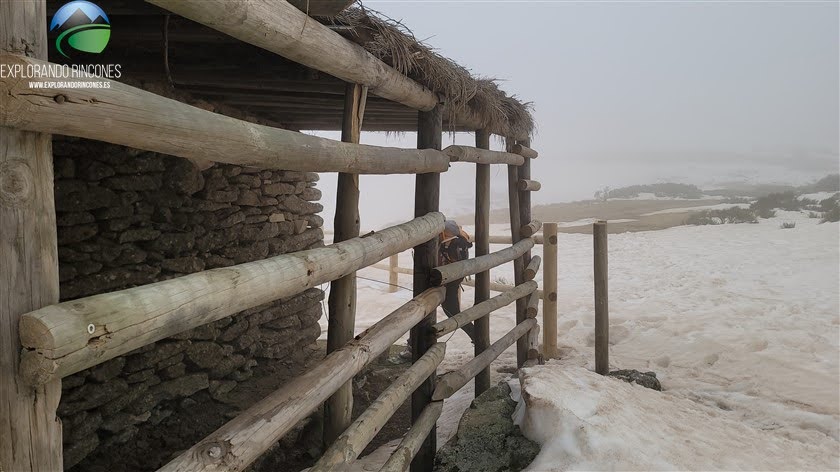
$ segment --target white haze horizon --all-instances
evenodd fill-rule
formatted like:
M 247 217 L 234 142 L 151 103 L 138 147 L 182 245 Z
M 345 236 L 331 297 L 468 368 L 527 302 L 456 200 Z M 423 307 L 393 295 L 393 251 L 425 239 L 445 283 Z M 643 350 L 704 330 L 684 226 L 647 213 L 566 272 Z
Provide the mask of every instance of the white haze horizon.
M 533 105 L 537 127 L 531 145 L 541 153 L 533 163 L 532 175 L 544 185 L 534 196 L 534 205 L 589 199 L 598 188 L 665 182 L 690 183 L 709 189 L 728 182 L 803 184 L 840 170 L 840 18 L 840 5 L 835 2 L 516 2 L 473 2 L 365 1 L 364 5 L 405 23 L 420 38 L 477 75 L 499 78 L 502 89 Z M 413 218 L 414 176 L 361 176 L 360 214 L 362 229 L 374 229 Z M 441 210 L 451 217 L 473 212 L 474 166 L 456 163 L 442 176 Z M 362 143 L 398 147 L 415 147 L 415 133 L 362 133 Z M 502 165 L 491 168 L 492 208 L 507 207 L 506 173 Z M 322 174 L 325 227 L 331 229 L 335 205 L 335 174 Z M 444 133 L 443 142 L 474 145 L 472 133 Z M 317 132 L 337 140 L 340 133 Z M 491 147 L 502 150 L 502 142 L 494 140 Z

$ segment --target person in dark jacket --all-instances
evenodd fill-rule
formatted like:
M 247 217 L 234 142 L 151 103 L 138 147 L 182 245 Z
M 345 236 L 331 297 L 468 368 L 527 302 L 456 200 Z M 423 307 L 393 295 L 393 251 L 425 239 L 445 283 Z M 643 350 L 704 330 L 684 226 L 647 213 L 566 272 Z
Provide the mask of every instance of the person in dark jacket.
M 444 265 L 465 260 L 469 258 L 469 250 L 472 246 L 469 235 L 453 220 L 446 220 L 444 231 L 440 236 L 439 253 L 439 265 Z M 463 279 L 459 279 L 446 284 L 446 291 L 445 298 L 441 306 L 447 317 L 452 317 L 460 313 L 460 294 L 462 290 L 461 285 Z M 474 341 L 475 329 L 473 323 L 469 323 L 461 328 Z

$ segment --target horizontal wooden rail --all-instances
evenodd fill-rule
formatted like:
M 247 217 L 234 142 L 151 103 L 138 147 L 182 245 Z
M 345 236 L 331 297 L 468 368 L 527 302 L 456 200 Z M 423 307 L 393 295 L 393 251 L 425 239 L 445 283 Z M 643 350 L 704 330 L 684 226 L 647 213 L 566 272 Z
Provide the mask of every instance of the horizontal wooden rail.
M 537 181 L 523 179 L 519 181 L 518 189 L 522 191 L 539 191 L 541 188 L 541 183 Z
M 531 222 L 523 226 L 520 230 L 520 236 L 524 238 L 529 238 L 538 232 L 542 227 L 542 223 L 537 220 L 532 220 Z
M 537 316 L 539 307 L 539 302 L 541 297 L 533 293 L 527 300 L 526 313 L 526 317 L 533 318 Z
M 526 266 L 524 274 L 525 280 L 533 280 L 538 272 L 541 264 L 541 258 L 538 256 L 532 256 L 532 257 L 528 265 Z
M 425 407 L 423 411 L 403 438 L 388 460 L 378 472 L 404 472 L 408 471 L 412 460 L 416 455 L 426 438 L 442 413 L 443 405 L 443 401 L 434 401 Z
M 515 144 L 511 148 L 512 152 L 520 155 L 526 158 L 533 159 L 538 158 L 538 152 L 532 149 L 521 144 Z
M 363 369 L 366 364 L 386 350 L 413 326 L 419 322 L 441 303 L 445 295 L 444 288 L 433 288 L 422 293 L 375 324 L 348 344 L 328 355 L 322 362 L 254 405 L 164 466 L 160 471 L 170 472 L 215 471 L 241 471 L 320 405 L 342 385 Z
M 491 291 L 503 293 L 507 292 L 515 288 L 514 286 L 495 282 L 491 282 L 490 287 Z M 466 279 L 463 281 L 463 285 L 473 287 L 475 286 L 475 280 Z M 543 290 L 539 289 L 533 292 L 537 294 L 541 297 L 543 296 Z
M 62 78 L 50 73 L 38 80 L 70 83 L 69 87 L 46 89 L 30 89 L 27 80 L 6 76 L 0 76 L 0 126 L 87 138 L 181 157 L 255 167 L 298 171 L 339 172 L 362 174 L 401 174 L 444 172 L 449 168 L 448 157 L 438 150 L 403 149 L 347 143 L 239 120 L 204 110 L 111 80 L 109 88 L 72 88 L 73 83 L 100 79 L 88 77 Z M 65 67 L 26 57 L 5 54 L 0 57 L 0 63 L 11 66 L 53 68 L 69 70 Z M 279 6 L 286 2 L 272 2 Z
M 512 244 L 512 239 L 510 236 L 498 235 L 491 235 L 489 238 L 489 242 L 492 244 Z M 532 238 L 536 244 L 544 244 L 544 239 L 542 234 L 536 234 L 532 236 Z
M 432 326 L 436 336 L 440 337 L 452 332 L 496 310 L 512 303 L 518 299 L 532 294 L 537 291 L 538 284 L 533 281 L 528 281 L 510 290 L 464 310 L 456 315 L 439 322 Z
M 520 166 L 525 162 L 525 158 L 520 155 L 506 152 L 486 150 L 468 146 L 456 145 L 452 145 L 442 150 L 449 157 L 451 162 L 468 162 L 482 164 L 503 164 Z
M 486 350 L 456 370 L 447 373 L 439 378 L 435 390 L 432 395 L 432 401 L 438 401 L 448 398 L 461 388 L 481 371 L 490 365 L 503 352 L 520 338 L 528 333 L 537 323 L 535 319 L 529 318 L 519 324 L 508 333 L 493 344 Z
M 377 398 L 335 441 L 309 472 L 326 472 L 345 469 L 356 459 L 379 431 L 418 386 L 431 375 L 444 358 L 446 345 L 442 343 L 438 343 L 433 346 Z
M 534 246 L 534 241 L 530 238 L 526 238 L 521 240 L 514 245 L 500 251 L 470 259 L 464 260 L 433 268 L 430 274 L 430 283 L 435 286 L 440 285 L 444 285 L 450 282 L 491 269 L 520 257 Z
M 440 213 L 431 213 L 406 223 L 325 247 L 277 256 L 269 259 L 196 273 L 156 283 L 52 305 L 23 315 L 19 324 L 21 343 L 28 350 L 22 355 L 20 373 L 28 382 L 37 384 L 72 374 L 150 343 L 268 302 L 302 292 L 307 289 L 334 280 L 433 238 L 443 230 L 444 216 Z
M 396 267 L 395 270 L 398 273 L 402 274 L 413 275 L 413 269 L 401 267 Z M 369 267 L 389 271 L 392 269 L 389 265 L 379 264 L 375 264 Z

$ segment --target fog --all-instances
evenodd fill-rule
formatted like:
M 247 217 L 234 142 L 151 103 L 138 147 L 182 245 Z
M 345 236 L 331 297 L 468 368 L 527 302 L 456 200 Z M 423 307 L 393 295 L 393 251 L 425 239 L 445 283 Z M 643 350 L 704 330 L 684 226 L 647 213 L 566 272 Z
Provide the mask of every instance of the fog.
M 701 2 L 492 2 L 364 1 L 365 6 L 404 22 L 418 37 L 478 75 L 499 78 L 503 89 L 533 104 L 538 127 L 531 146 L 541 152 L 531 171 L 544 188 L 533 196 L 535 204 L 591 198 L 597 188 L 670 181 L 711 187 L 729 181 L 801 184 L 838 170 L 840 33 L 837 2 L 737 3 Z M 373 229 L 413 217 L 414 176 L 362 176 L 360 184 L 362 229 Z M 475 167 L 457 163 L 442 176 L 441 209 L 450 216 L 472 212 Z M 406 147 L 416 146 L 416 134 L 363 133 L 362 143 Z M 506 208 L 506 174 L 502 165 L 492 168 L 493 208 Z M 331 228 L 335 197 L 335 174 L 322 174 L 326 225 Z M 472 134 L 444 135 L 444 143 L 474 144 Z M 337 133 L 317 133 L 338 139 Z

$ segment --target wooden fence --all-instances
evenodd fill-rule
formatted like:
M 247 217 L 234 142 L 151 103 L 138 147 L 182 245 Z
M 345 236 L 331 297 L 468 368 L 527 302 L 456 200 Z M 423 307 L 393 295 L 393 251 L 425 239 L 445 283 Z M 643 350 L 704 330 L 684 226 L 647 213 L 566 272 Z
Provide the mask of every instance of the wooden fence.
M 349 81 L 345 112 L 345 131 L 340 142 L 255 124 L 212 113 L 117 82 L 107 89 L 75 88 L 72 83 L 86 79 L 50 73 L 38 78 L 67 83 L 64 88 L 28 90 L 25 80 L 0 77 L 0 137 L 3 141 L 0 170 L 5 185 L 0 200 L 0 221 L 4 222 L 0 253 L 2 276 L 0 330 L 5 343 L 0 347 L 0 469 L 20 471 L 61 470 L 61 429 L 56 417 L 61 378 L 166 337 L 326 282 L 332 282 L 328 355 L 321 363 L 248 409 L 161 468 L 165 471 L 238 471 L 243 469 L 326 401 L 329 448 L 313 470 L 338 470 L 353 461 L 397 408 L 410 394 L 413 425 L 383 470 L 431 471 L 435 452 L 435 424 L 442 411 L 442 401 L 475 377 L 477 395 L 489 386 L 489 365 L 504 349 L 516 342 L 518 366 L 539 359 L 535 302 L 539 295 L 531 279 L 540 264 L 529 257 L 537 224 L 530 219 L 530 193 L 541 186 L 530 179 L 530 160 L 537 157 L 527 141 L 508 136 L 508 152 L 489 151 L 489 132 L 477 129 L 475 147 L 453 146 L 441 151 L 442 110 L 435 95 L 282 1 L 230 3 L 219 0 L 149 0 L 159 6 L 245 41 Z M 265 168 L 341 173 L 336 242 L 330 246 L 192 274 L 148 285 L 58 303 L 56 238 L 49 133 L 83 137 L 172 155 Z M 477 164 L 477 258 L 437 268 L 438 235 L 444 228 L 444 217 L 438 210 L 441 174 L 453 161 Z M 355 271 L 414 247 L 414 298 L 354 339 Z M 368 235 L 357 235 L 358 173 L 416 173 L 415 220 Z M 418 109 L 418 150 L 358 145 L 367 89 Z M 414 364 L 355 422 L 349 423 L 352 399 L 348 394 L 351 378 L 410 329 Z M 45 2 L 0 2 L 0 13 L 5 20 L 0 46 L 27 44 L 27 51 L 7 50 L 1 55 L 3 64 L 63 68 L 46 62 Z M 489 253 L 489 169 L 490 164 L 508 165 L 513 245 L 496 253 Z M 452 329 L 457 324 L 477 321 L 476 358 L 436 381 L 435 371 L 446 350 L 438 337 Z M 455 318 L 438 323 L 434 314 L 445 296 L 441 283 L 467 275 L 476 275 L 476 305 Z M 495 308 L 517 302 L 517 326 L 491 345 L 487 317 Z M 516 288 L 490 299 L 489 269 L 508 262 L 515 263 Z

